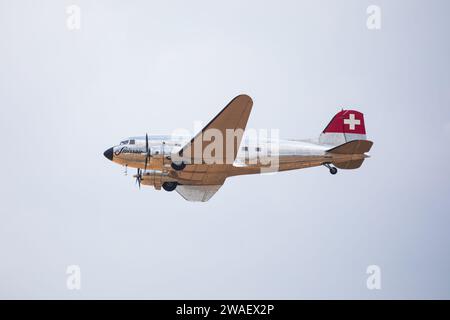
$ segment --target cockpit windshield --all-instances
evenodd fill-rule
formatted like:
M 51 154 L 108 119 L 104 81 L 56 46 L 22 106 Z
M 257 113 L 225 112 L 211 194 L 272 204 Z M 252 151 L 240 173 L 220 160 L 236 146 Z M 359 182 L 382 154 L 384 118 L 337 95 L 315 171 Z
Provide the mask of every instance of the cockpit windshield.
M 125 140 L 120 142 L 120 145 L 125 145 L 129 144 L 133 145 L 135 144 L 135 140 L 133 139 L 129 140 Z

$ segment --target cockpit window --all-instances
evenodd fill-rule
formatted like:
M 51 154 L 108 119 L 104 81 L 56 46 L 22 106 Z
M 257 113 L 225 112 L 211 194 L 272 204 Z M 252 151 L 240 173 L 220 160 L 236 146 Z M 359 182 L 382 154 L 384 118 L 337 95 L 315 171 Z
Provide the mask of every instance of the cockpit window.
M 123 145 L 128 144 L 129 140 L 123 140 L 125 141 L 121 141 L 120 144 L 121 145 Z

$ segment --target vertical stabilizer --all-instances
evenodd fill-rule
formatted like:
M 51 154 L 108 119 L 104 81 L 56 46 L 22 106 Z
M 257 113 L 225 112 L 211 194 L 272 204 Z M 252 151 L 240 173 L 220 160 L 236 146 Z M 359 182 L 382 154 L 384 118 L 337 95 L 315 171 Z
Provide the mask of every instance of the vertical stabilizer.
M 319 138 L 319 142 L 322 144 L 333 145 L 337 146 L 353 140 L 366 140 L 366 133 L 363 113 L 355 110 L 342 110 L 335 115 L 325 129 L 324 129 Z

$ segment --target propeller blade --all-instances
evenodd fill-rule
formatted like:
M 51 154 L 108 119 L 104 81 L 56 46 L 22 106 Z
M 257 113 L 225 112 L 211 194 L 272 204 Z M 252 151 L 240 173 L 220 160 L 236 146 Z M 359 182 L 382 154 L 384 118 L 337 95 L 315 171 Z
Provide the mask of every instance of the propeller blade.
M 149 146 L 148 139 L 148 135 L 146 132 L 146 155 L 145 162 L 144 171 L 146 171 L 148 162 L 149 154 Z
M 141 187 L 141 177 L 142 179 L 140 168 L 138 168 L 137 171 L 136 180 L 136 184 L 137 182 L 140 190 Z

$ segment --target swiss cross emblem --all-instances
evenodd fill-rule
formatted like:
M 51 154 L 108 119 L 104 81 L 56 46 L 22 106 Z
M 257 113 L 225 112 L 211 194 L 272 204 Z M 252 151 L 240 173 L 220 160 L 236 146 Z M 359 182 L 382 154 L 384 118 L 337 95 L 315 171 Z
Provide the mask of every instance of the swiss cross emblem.
M 355 130 L 356 126 L 361 124 L 361 122 L 360 120 L 355 118 L 355 114 L 350 114 L 348 119 L 344 119 L 344 124 L 348 124 L 350 130 Z

